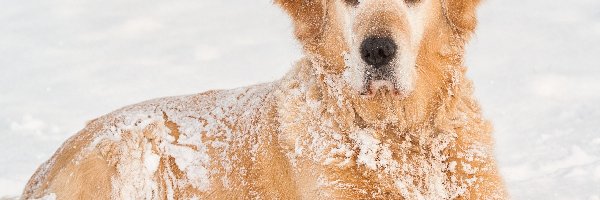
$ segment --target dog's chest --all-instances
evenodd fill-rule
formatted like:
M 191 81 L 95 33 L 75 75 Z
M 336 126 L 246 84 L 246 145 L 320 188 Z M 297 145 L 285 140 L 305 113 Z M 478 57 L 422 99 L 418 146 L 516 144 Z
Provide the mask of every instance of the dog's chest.
M 451 189 L 448 185 L 446 157 L 443 153 L 453 139 L 451 134 L 413 133 L 403 133 L 397 137 L 381 137 L 383 133 L 373 129 L 358 128 L 348 133 L 343 133 L 332 131 L 325 125 L 321 125 L 317 128 L 308 126 L 308 131 L 298 134 L 293 143 L 289 143 L 285 148 L 298 180 L 304 180 L 299 187 L 306 187 L 310 190 L 320 191 L 317 198 L 334 197 L 343 197 L 397 199 L 440 199 L 447 198 Z

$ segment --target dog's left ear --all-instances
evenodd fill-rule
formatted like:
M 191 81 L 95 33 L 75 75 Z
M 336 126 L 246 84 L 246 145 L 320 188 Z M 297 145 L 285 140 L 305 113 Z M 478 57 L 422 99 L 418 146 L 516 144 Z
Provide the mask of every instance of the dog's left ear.
M 481 0 L 442 0 L 443 11 L 446 18 L 451 27 L 454 31 L 462 36 L 469 36 L 474 30 L 477 24 L 476 10 Z
M 336 8 L 333 0 L 275 0 L 275 3 L 282 7 L 290 16 L 294 25 L 296 37 L 302 45 L 305 52 L 318 61 L 320 65 L 329 71 L 338 71 L 344 65 L 342 53 L 348 50 L 344 42 L 342 29 L 336 15 Z
M 291 17 L 295 27 L 295 33 L 298 38 L 302 40 L 317 40 L 321 33 L 324 26 L 325 21 L 324 20 L 326 16 L 327 12 L 326 7 L 326 0 L 275 0 L 275 3 L 282 7 Z

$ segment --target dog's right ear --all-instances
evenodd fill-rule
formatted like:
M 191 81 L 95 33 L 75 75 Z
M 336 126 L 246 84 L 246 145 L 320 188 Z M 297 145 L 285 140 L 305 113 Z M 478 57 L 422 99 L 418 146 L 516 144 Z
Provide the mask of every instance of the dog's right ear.
M 291 17 L 295 30 L 295 35 L 303 47 L 304 51 L 314 58 L 316 58 L 325 69 L 335 71 L 344 65 L 342 53 L 347 51 L 343 38 L 340 25 L 336 19 L 335 3 L 331 0 L 275 0 L 275 3 L 281 6 Z

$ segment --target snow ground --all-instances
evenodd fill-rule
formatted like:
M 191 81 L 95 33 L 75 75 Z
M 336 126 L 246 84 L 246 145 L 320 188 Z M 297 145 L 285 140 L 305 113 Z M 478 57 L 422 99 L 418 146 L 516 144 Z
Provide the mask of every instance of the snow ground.
M 46 1 L 24 0 L 0 0 L 0 96 L 0 198 L 17 196 L 36 167 L 51 156 L 64 140 L 82 128 L 86 121 L 126 105 L 157 97 L 193 93 L 218 88 L 230 88 L 274 80 L 282 76 L 301 54 L 291 35 L 291 26 L 286 16 L 267 0 L 196 1 L 192 0 L 165 1 L 153 0 L 60 0 Z M 468 65 L 485 113 L 495 123 L 498 159 L 513 199 L 569 199 L 600 200 L 600 80 L 600 0 L 553 1 L 541 0 L 486 0 L 480 10 L 480 27 L 467 53 Z

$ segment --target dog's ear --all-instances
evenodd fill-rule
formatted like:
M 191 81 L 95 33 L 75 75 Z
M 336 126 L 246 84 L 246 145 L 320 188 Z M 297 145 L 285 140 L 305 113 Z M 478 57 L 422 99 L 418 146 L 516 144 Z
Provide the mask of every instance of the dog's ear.
M 442 0 L 443 11 L 446 18 L 448 22 L 454 31 L 461 35 L 466 36 L 470 35 L 474 30 L 477 24 L 476 10 L 481 0 Z
M 323 27 L 325 22 L 326 10 L 326 0 L 275 0 L 275 2 L 283 8 L 291 17 L 295 27 L 295 32 L 296 36 L 300 39 L 305 39 L 314 40 L 318 38 L 321 33 Z
M 347 50 L 343 37 L 343 34 L 340 23 L 335 15 L 337 14 L 334 0 L 275 0 L 275 3 L 281 6 L 291 17 L 295 30 L 295 35 L 302 45 L 305 52 L 318 61 L 320 65 L 324 65 L 325 69 L 334 70 L 344 66 L 342 53 Z

